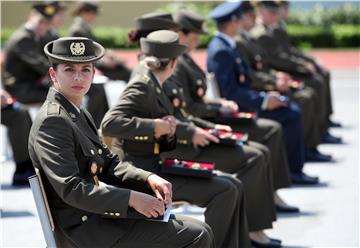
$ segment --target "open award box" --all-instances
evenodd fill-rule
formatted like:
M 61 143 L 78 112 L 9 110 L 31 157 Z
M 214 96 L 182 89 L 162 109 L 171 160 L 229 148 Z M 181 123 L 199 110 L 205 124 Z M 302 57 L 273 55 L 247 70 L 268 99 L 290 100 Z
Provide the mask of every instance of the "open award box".
M 215 166 L 213 163 L 196 162 L 174 159 L 166 159 L 166 160 L 160 162 L 160 171 L 165 174 L 181 175 L 186 176 L 200 177 L 204 178 L 208 178 L 212 177 Z
M 243 133 L 233 132 L 221 130 L 210 129 L 206 129 L 208 132 L 218 138 L 220 142 L 218 144 L 222 145 L 235 146 L 242 145 L 248 142 L 248 135 L 247 133 Z
M 255 112 L 230 112 L 228 113 L 220 113 L 219 116 L 212 118 L 211 119 L 212 122 L 222 124 L 252 124 L 257 118 L 257 113 Z

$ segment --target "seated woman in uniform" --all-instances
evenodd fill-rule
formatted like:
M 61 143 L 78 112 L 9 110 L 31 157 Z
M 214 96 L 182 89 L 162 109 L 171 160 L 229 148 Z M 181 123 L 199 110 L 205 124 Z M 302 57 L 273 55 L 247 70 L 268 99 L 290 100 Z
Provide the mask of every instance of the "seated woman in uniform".
M 38 169 L 42 177 L 52 213 L 58 228 L 68 242 L 78 247 L 214 247 L 213 235 L 210 227 L 200 221 L 177 217 L 171 219 L 166 223 L 132 219 L 126 218 L 131 207 L 136 211 L 148 217 L 156 217 L 164 214 L 164 206 L 172 202 L 172 187 L 169 182 L 154 174 L 137 168 L 126 162 L 121 162 L 117 156 L 111 153 L 107 147 L 102 144 L 99 138 L 92 118 L 88 112 L 80 107 L 80 103 L 90 87 L 94 74 L 94 67 L 93 63 L 102 57 L 105 51 L 101 45 L 87 38 L 67 37 L 50 42 L 45 46 L 44 50 L 52 65 L 48 71 L 54 84 L 50 89 L 46 100 L 33 123 L 29 139 L 29 153 L 34 166 Z M 154 196 L 142 192 L 152 192 Z
M 178 107 L 174 103 L 173 110 L 173 114 L 176 118 L 178 123 L 176 131 L 177 139 L 176 149 L 167 152 L 165 151 L 160 155 L 164 158 L 175 157 L 181 159 L 196 161 L 210 161 L 215 163 L 218 170 L 236 175 L 238 179 L 243 182 L 246 200 L 246 209 L 248 226 L 253 244 L 259 244 L 259 246 L 266 244 L 271 245 L 274 241 L 267 236 L 263 230 L 267 229 L 272 227 L 272 223 L 275 219 L 273 192 L 270 163 L 270 158 L 268 149 L 263 145 L 253 142 L 240 146 L 232 147 L 214 144 L 219 140 L 203 128 L 219 129 L 230 128 L 230 127 L 203 121 L 199 118 L 179 115 Z M 179 30 L 179 25 L 174 22 L 170 14 L 159 14 L 151 13 L 137 18 L 136 23 L 137 30 L 131 33 L 137 35 L 130 35 L 132 42 L 138 42 L 149 30 L 153 30 L 160 26 L 173 30 Z M 132 73 L 132 79 L 137 75 L 143 75 L 147 73 L 147 69 L 141 61 L 134 69 Z M 111 134 L 119 140 L 114 143 L 112 147 L 121 147 L 122 131 L 119 130 L 117 134 Z M 139 104 L 138 108 L 150 108 L 152 105 Z M 139 59 L 142 60 L 147 56 L 140 50 Z M 166 90 L 166 83 L 163 83 L 163 89 Z M 116 149 L 116 154 L 123 149 Z M 144 102 L 142 99 L 138 102 Z M 110 110 L 115 114 L 114 110 Z M 280 242 L 276 242 L 276 246 Z
M 185 51 L 185 46 L 179 44 L 178 36 L 174 31 L 162 30 L 150 33 L 146 38 L 140 38 L 141 50 L 146 67 L 141 70 L 132 78 L 123 92 L 117 104 L 106 114 L 102 124 L 102 131 L 104 135 L 115 137 L 113 144 L 113 152 L 120 153 L 124 150 L 125 159 L 142 168 L 159 174 L 173 184 L 173 200 L 184 200 L 196 205 L 206 208 L 205 214 L 205 220 L 213 230 L 217 247 L 249 247 L 250 245 L 245 211 L 245 207 L 242 186 L 240 181 L 228 175 L 214 176 L 207 179 L 188 176 L 180 176 L 160 173 L 160 156 L 163 152 L 174 149 L 176 142 L 175 132 L 177 132 L 178 127 L 173 116 L 173 106 L 162 90 L 162 86 L 165 80 L 171 76 L 176 64 L 177 57 Z

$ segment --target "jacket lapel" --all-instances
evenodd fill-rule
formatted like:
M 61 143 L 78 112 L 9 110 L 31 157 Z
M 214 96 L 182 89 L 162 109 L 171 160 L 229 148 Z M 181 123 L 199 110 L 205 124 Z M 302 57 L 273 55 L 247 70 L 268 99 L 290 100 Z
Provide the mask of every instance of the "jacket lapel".
M 82 111 L 85 113 L 83 117 L 81 117 L 81 115 L 78 111 L 62 94 L 58 92 L 53 88 L 51 87 L 48 94 L 47 99 L 51 102 L 55 101 L 59 103 L 65 110 L 66 112 L 79 129 L 82 133 L 94 142 L 99 144 L 101 145 L 100 139 L 99 138 L 97 134 L 97 130 L 94 123 L 93 123 L 89 113 L 86 112 L 88 111 Z

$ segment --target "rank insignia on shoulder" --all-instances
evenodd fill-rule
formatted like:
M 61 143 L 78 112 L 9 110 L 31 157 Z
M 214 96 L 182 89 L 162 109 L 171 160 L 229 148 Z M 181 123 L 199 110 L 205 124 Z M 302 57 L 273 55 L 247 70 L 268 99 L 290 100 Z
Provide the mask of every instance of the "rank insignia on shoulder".
M 59 114 L 60 112 L 60 106 L 56 103 L 53 102 L 48 105 L 47 113 L 48 115 Z

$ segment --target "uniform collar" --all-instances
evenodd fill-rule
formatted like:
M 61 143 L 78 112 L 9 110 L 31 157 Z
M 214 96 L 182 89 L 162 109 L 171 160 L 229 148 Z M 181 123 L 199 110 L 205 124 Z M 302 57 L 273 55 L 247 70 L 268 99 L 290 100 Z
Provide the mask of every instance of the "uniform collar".
M 214 34 L 217 36 L 225 40 L 232 48 L 236 48 L 236 43 L 233 38 L 226 34 L 222 32 L 218 31 Z
M 64 107 L 64 108 L 68 113 L 71 118 L 75 121 L 80 117 L 80 111 L 77 110 L 76 106 L 72 103 L 64 96 L 53 87 L 50 87 L 47 97 L 47 99 L 48 101 L 53 102 L 55 101 L 59 103 L 60 105 Z

